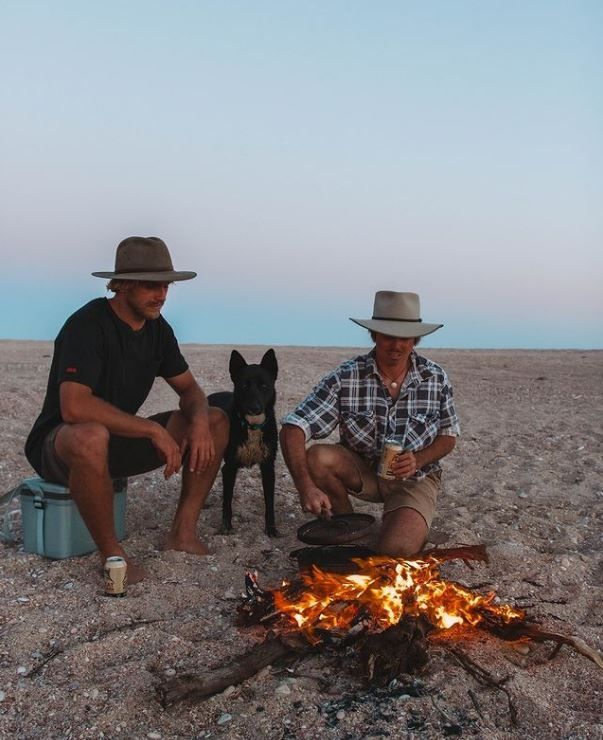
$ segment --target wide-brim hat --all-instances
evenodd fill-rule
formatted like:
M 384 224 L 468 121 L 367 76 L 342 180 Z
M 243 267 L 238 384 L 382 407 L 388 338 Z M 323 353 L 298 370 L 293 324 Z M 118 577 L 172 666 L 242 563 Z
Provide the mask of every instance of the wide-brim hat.
M 167 282 L 188 280 L 196 277 L 197 273 L 190 271 L 175 271 L 168 248 L 164 241 L 156 237 L 145 237 L 133 236 L 125 239 L 118 245 L 115 258 L 115 270 L 111 272 L 92 272 L 93 276 L 104 278 L 122 280 L 134 280 L 158 282 Z
M 418 294 L 410 292 L 379 291 L 375 294 L 373 314 L 372 319 L 361 319 L 349 318 L 355 323 L 368 329 L 385 335 L 403 338 L 425 336 L 441 328 L 444 324 L 425 323 L 420 316 L 420 300 Z

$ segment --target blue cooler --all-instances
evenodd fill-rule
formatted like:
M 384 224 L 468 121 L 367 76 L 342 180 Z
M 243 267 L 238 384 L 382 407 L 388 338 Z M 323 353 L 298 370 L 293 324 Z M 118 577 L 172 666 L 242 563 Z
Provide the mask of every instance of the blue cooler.
M 24 479 L 17 490 L 20 495 L 21 504 L 24 551 L 55 559 L 62 559 L 94 552 L 97 548 L 67 488 L 58 484 L 50 483 L 38 477 Z M 127 479 L 114 479 L 114 525 L 118 540 L 125 538 L 125 523 Z

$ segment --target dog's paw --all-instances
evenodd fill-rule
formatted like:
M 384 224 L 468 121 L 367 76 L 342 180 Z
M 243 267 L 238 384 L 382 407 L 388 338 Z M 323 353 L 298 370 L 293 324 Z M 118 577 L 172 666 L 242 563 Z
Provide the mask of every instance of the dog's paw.
M 218 534 L 225 535 L 230 535 L 234 532 L 232 524 L 230 524 L 223 522 L 219 529 L 217 530 Z
M 265 531 L 268 536 L 272 538 L 278 538 L 282 537 L 282 534 L 278 531 L 274 525 L 270 526 L 267 526 Z

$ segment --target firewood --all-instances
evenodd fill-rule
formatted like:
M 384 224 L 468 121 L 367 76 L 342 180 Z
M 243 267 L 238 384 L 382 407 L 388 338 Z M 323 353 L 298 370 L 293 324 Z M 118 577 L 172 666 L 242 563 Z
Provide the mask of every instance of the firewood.
M 437 547 L 424 551 L 417 555 L 417 559 L 425 559 L 432 557 L 441 562 L 458 559 L 462 560 L 471 568 L 470 561 L 475 561 L 488 563 L 489 559 L 485 544 L 477 545 L 463 545 L 452 548 L 441 548 Z
M 433 627 L 422 617 L 416 618 L 406 616 L 395 625 L 379 633 L 367 636 L 363 642 L 360 652 L 360 661 L 369 684 L 373 686 L 383 687 L 403 673 L 415 673 L 426 664 L 428 659 L 425 637 Z
M 542 629 L 539 625 L 523 621 L 503 624 L 485 619 L 481 626 L 502 639 L 513 641 L 525 637 L 538 642 L 554 641 L 558 646 L 551 657 L 555 656 L 562 645 L 568 645 L 581 654 L 588 658 L 601 668 L 603 668 L 603 656 L 596 650 L 587 645 L 582 639 L 576 636 L 571 636 Z
M 164 679 L 156 688 L 163 707 L 188 699 L 202 699 L 221 692 L 229 686 L 238 684 L 254 675 L 263 668 L 284 657 L 302 652 L 310 652 L 311 647 L 307 644 L 282 637 L 276 637 L 269 635 L 265 641 L 253 647 L 245 653 L 236 657 L 229 663 L 203 673 L 184 673 L 169 679 Z

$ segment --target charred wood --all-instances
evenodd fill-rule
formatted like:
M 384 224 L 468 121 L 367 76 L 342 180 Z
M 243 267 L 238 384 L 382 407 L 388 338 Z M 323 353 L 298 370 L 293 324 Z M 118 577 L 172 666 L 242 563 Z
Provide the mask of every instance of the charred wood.
M 360 652 L 360 659 L 364 674 L 371 686 L 384 687 L 391 681 L 404 673 L 415 673 L 426 665 L 428 659 L 426 637 L 429 631 L 434 629 L 425 618 L 404 617 L 399 623 L 379 633 L 369 635 L 364 639 Z

